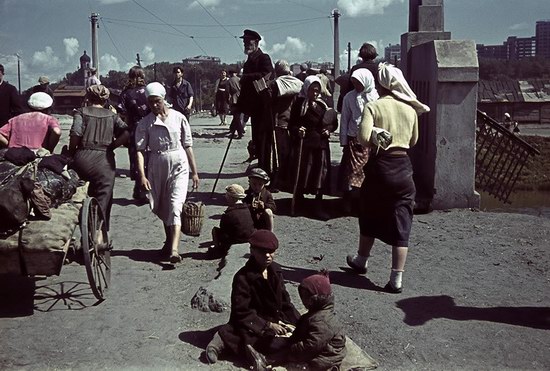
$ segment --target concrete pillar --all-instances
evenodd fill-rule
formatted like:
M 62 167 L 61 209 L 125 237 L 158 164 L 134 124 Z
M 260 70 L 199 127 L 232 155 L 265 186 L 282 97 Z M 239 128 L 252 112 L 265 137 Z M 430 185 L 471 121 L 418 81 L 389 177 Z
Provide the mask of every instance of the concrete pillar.
M 479 207 L 479 195 L 475 190 L 475 126 L 477 102 L 478 63 L 475 43 L 471 41 L 451 41 L 451 33 L 444 31 L 444 15 L 443 0 L 409 0 L 409 32 L 401 36 L 401 68 L 420 101 L 428 105 L 432 109 L 429 113 L 421 115 L 419 119 L 419 142 L 410 152 L 417 192 L 416 203 L 419 210 L 475 207 Z
M 430 112 L 420 116 L 419 129 L 420 136 L 417 144 L 410 152 L 414 170 L 415 183 L 417 188 L 417 208 L 426 210 L 437 209 L 479 207 L 479 195 L 475 190 L 475 126 L 477 103 L 478 62 L 475 41 L 435 40 L 413 47 L 410 52 L 412 67 L 409 73 L 409 82 L 421 101 L 431 108 Z

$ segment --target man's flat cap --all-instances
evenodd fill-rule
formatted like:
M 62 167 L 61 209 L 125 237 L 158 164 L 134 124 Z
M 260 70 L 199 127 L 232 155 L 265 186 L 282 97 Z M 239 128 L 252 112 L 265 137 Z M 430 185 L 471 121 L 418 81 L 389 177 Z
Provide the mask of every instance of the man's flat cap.
M 257 40 L 261 40 L 261 38 L 260 34 L 255 31 L 247 29 L 245 29 L 242 36 L 240 38 L 244 39 L 247 38 Z

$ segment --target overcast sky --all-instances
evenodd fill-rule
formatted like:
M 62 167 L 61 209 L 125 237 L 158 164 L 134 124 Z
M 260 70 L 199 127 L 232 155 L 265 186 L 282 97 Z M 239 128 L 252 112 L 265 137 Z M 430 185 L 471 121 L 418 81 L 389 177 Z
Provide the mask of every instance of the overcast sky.
M 233 63 L 244 59 L 240 37 L 244 28 L 254 29 L 263 36 L 262 49 L 270 54 L 273 60 L 284 58 L 290 62 L 319 61 L 333 61 L 333 23 L 332 12 L 336 7 L 340 12 L 340 43 L 341 67 L 347 67 L 346 43 L 352 42 L 352 64 L 357 57 L 357 48 L 365 41 L 376 45 L 381 55 L 388 44 L 400 44 L 400 35 L 408 31 L 408 0 L 75 0 L 0 0 L 0 61 L 6 68 L 6 80 L 17 86 L 17 53 L 20 57 L 22 90 L 36 84 L 39 75 L 48 75 L 52 81 L 57 81 L 67 73 L 75 71 L 84 50 L 91 56 L 91 28 L 89 19 L 92 12 L 100 13 L 99 31 L 99 66 L 101 75 L 112 69 L 127 71 L 134 63 L 138 52 L 144 65 L 157 61 L 179 62 L 184 58 L 200 55 L 218 56 L 224 63 Z M 445 30 L 450 31 L 453 39 L 474 39 L 476 43 L 500 44 L 510 35 L 523 37 L 534 36 L 536 20 L 550 19 L 550 0 L 445 0 Z

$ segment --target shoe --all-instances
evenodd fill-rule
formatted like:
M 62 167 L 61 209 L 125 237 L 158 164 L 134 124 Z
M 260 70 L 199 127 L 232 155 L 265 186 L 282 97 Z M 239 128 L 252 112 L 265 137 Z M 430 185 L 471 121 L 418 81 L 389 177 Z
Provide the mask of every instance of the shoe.
M 260 353 L 253 348 L 252 345 L 248 344 L 246 346 L 247 359 L 248 358 L 250 364 L 253 371 L 262 371 L 267 370 L 267 362 L 265 356 Z
M 182 259 L 180 255 L 172 253 L 169 260 L 171 264 L 180 263 Z
M 361 274 L 366 274 L 367 272 L 367 268 L 360 266 L 354 262 L 353 255 L 347 255 L 346 261 L 347 261 L 348 266 L 352 268 L 356 273 Z
M 217 362 L 219 355 L 219 353 L 217 349 L 213 346 L 208 345 L 206 349 L 206 358 L 209 363 L 209 364 L 213 364 Z
M 384 291 L 388 293 L 397 294 L 402 293 L 403 290 L 401 286 L 401 288 L 394 288 L 390 281 L 385 285 L 384 290 Z

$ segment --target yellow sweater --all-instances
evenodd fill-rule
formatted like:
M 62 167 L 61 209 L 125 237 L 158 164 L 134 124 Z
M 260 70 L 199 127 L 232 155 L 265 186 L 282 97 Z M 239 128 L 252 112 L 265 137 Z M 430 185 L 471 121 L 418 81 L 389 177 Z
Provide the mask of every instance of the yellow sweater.
M 417 142 L 418 136 L 418 117 L 416 112 L 411 106 L 389 95 L 381 98 L 375 101 L 367 103 L 364 110 L 357 137 L 360 143 L 365 146 L 369 145 L 369 140 L 371 136 L 373 126 L 384 129 L 392 134 L 392 143 L 388 148 L 397 147 L 407 149 L 411 147 Z

